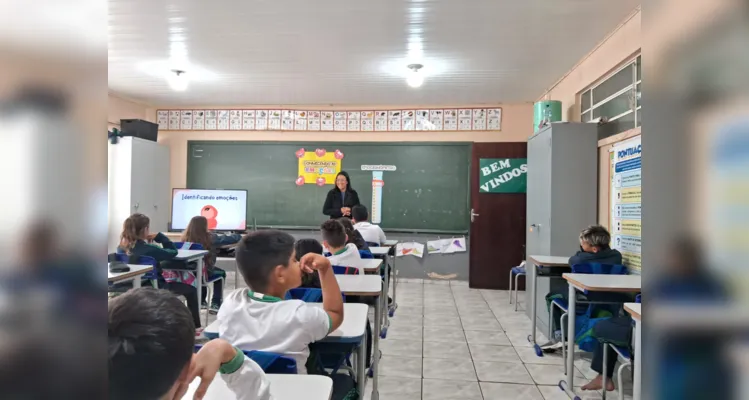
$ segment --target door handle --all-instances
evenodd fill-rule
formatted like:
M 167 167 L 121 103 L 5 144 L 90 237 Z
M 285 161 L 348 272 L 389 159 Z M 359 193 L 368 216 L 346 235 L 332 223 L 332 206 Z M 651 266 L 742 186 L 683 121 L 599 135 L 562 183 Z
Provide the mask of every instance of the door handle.
M 479 216 L 479 214 L 474 212 L 474 211 L 473 207 L 470 211 L 470 217 L 472 223 L 476 219 L 474 218 Z

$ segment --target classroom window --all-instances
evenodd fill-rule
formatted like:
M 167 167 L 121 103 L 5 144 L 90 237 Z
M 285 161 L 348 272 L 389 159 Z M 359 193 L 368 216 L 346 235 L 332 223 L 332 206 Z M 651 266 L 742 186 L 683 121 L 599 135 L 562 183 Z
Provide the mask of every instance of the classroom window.
M 641 55 L 637 58 L 612 74 L 580 95 L 581 117 L 581 122 L 587 122 L 604 117 L 608 120 L 609 127 L 603 128 L 599 137 L 605 137 L 628 130 L 641 125 Z

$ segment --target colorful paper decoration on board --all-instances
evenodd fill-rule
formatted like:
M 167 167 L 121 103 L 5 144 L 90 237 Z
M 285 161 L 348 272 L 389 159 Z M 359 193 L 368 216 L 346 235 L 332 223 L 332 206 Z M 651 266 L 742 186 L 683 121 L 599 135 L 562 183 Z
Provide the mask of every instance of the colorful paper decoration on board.
M 341 166 L 344 153 L 337 149 L 331 153 L 325 149 L 321 148 L 310 151 L 300 148 L 294 153 L 298 161 L 298 176 L 295 181 L 297 186 L 301 186 L 305 184 L 315 184 L 319 186 L 323 186 L 327 184 L 334 184 L 336 175 L 341 171 Z
M 286 131 L 329 131 L 350 132 L 389 131 L 393 132 L 412 131 L 501 131 L 501 108 L 465 108 L 463 109 L 427 109 L 343 111 L 288 110 L 244 109 L 222 110 L 215 109 L 205 110 L 157 110 L 157 121 L 160 130 L 186 131 L 205 130 L 233 130 L 242 131 L 263 130 Z

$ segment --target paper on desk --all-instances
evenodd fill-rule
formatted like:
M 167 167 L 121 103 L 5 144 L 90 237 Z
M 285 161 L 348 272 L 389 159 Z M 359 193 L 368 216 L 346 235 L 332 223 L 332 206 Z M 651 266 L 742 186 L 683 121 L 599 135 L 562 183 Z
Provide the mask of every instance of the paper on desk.
M 424 251 L 424 244 L 415 242 L 405 242 L 403 243 L 398 243 L 396 246 L 396 256 L 401 257 L 407 255 L 412 255 L 422 259 Z

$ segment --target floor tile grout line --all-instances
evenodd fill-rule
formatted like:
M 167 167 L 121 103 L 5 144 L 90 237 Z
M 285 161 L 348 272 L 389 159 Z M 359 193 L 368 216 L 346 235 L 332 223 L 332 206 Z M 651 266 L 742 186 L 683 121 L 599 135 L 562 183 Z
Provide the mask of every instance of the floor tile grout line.
M 466 341 L 466 346 L 468 349 L 469 355 L 471 359 L 471 363 L 474 370 L 474 373 L 476 377 L 476 383 L 479 388 L 479 392 L 481 395 L 482 400 L 485 399 L 482 388 L 481 387 L 479 378 L 472 352 L 468 343 L 467 336 L 463 327 L 462 323 L 462 319 L 460 310 L 458 308 L 458 317 L 460 321 L 464 337 Z M 451 289 L 451 294 L 455 303 L 455 296 Z M 457 304 L 456 307 L 457 309 Z

